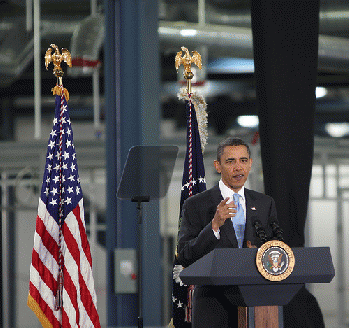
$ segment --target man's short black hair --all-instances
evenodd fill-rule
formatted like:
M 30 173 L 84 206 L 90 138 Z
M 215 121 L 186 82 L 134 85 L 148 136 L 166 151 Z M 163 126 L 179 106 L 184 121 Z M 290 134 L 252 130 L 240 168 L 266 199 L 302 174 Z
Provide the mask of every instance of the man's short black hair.
M 220 162 L 222 154 L 223 154 L 224 150 L 225 147 L 230 146 L 245 146 L 247 149 L 249 157 L 251 158 L 251 152 L 249 147 L 247 143 L 244 142 L 241 138 L 233 137 L 227 137 L 227 138 L 222 140 L 219 144 L 217 148 L 217 161 Z

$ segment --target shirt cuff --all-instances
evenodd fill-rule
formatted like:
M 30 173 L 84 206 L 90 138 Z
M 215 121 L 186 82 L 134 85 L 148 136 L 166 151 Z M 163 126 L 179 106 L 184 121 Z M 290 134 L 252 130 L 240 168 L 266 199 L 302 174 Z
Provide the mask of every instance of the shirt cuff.
M 219 228 L 218 231 L 214 231 L 212 228 L 212 230 L 215 236 L 219 241 L 220 238 L 220 232 Z

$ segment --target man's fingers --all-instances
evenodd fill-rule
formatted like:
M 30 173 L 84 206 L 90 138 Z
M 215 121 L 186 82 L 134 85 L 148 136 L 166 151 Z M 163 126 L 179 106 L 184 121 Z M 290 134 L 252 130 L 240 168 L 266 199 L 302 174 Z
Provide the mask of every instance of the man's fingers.
M 220 202 L 218 206 L 216 207 L 221 207 L 225 205 L 226 205 L 226 204 L 229 200 L 231 198 L 228 197 L 226 198 Z

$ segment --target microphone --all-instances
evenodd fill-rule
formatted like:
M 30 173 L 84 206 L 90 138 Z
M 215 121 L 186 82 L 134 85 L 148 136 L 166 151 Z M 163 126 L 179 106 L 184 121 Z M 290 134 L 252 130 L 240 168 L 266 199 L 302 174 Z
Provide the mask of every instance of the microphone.
M 257 237 L 259 238 L 262 244 L 263 244 L 268 241 L 268 239 L 264 228 L 260 220 L 257 219 L 253 221 L 253 226 L 255 229 Z
M 275 217 L 271 217 L 269 220 L 271 228 L 272 228 L 273 235 L 276 239 L 280 241 L 284 241 L 283 236 L 283 231 L 279 225 L 278 221 Z

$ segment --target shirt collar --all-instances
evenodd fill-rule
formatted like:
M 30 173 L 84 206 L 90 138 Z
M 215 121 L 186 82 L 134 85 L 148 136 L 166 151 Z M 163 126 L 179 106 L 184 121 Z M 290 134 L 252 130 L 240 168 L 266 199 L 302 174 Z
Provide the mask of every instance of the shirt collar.
M 224 200 L 227 197 L 233 197 L 231 196 L 235 193 L 234 191 L 224 184 L 222 180 L 219 181 L 219 186 L 221 193 L 221 194 Z M 243 185 L 242 187 L 238 192 L 238 193 L 242 198 L 243 202 L 245 198 L 244 194 L 244 190 L 245 188 Z

